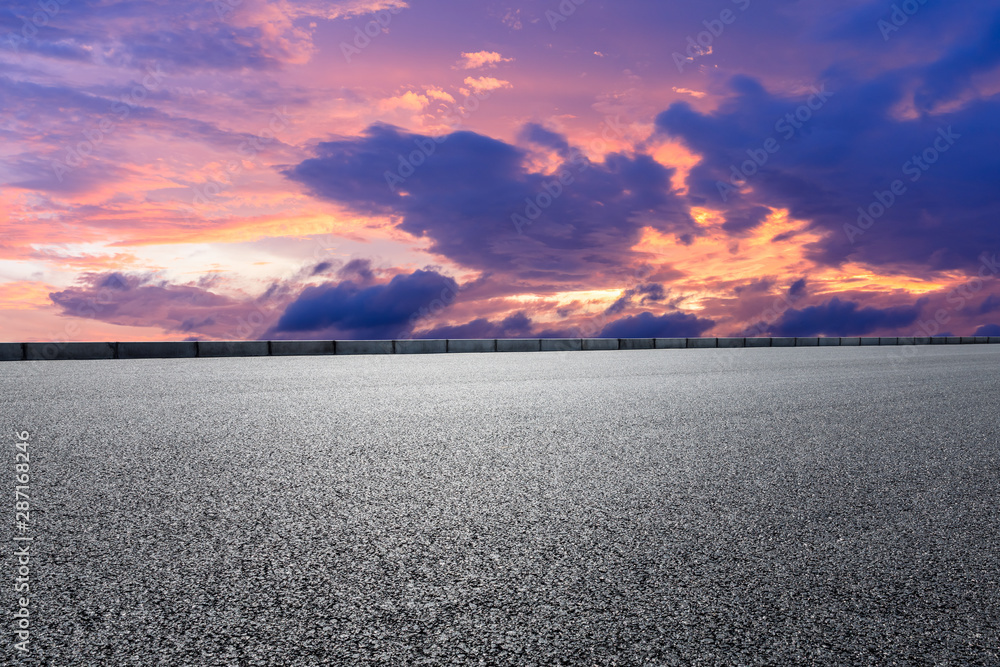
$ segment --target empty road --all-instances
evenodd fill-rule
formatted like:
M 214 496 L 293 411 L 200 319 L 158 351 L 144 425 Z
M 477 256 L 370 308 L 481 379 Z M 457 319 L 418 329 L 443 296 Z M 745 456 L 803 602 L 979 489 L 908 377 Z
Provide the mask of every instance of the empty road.
M 522 665 L 1000 665 L 1000 346 L 923 346 L 900 362 L 901 348 L 813 348 L 338 357 L 30 362 L 0 363 L 0 421 L 3 425 L 3 620 L 4 664 L 44 665 Z M 15 650 L 17 556 L 17 534 L 30 536 L 29 653 Z M 30 521 L 15 534 L 16 434 L 28 432 Z

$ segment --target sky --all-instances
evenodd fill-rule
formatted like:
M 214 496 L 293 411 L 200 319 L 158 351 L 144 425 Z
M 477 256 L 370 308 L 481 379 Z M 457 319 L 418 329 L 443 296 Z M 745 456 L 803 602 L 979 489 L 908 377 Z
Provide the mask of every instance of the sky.
M 7 0 L 0 16 L 0 341 L 589 337 L 1000 335 L 1000 2 L 760 0 L 342 0 Z

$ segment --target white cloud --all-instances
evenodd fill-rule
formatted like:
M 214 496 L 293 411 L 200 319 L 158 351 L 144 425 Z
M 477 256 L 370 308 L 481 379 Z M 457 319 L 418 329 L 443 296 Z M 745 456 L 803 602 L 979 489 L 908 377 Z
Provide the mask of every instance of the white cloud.
M 504 58 L 499 52 L 483 51 L 477 52 L 461 53 L 462 60 L 458 62 L 458 67 L 464 69 L 474 69 L 486 66 L 493 67 L 502 62 L 512 62 L 514 58 Z
M 514 87 L 509 81 L 501 80 L 491 77 L 481 77 L 475 78 L 467 76 L 464 80 L 465 85 L 469 87 L 473 92 L 478 93 L 486 92 L 499 89 L 510 88 Z

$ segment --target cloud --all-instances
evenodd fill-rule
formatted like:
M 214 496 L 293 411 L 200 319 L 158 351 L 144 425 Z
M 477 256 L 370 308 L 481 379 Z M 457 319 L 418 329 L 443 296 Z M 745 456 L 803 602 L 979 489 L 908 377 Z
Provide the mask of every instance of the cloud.
M 443 304 L 450 303 L 459 288 L 455 281 L 434 271 L 418 270 L 410 274 L 399 274 L 387 283 L 364 286 L 352 280 L 307 287 L 285 310 L 273 328 L 275 335 L 291 334 L 298 338 L 304 335 L 335 338 L 364 339 L 387 339 L 399 337 L 407 332 L 433 301 L 440 299 Z
M 344 204 L 362 214 L 398 216 L 400 230 L 431 241 L 430 250 L 464 266 L 536 282 L 589 284 L 599 272 L 623 277 L 638 255 L 631 248 L 638 243 L 646 226 L 664 233 L 698 233 L 698 229 L 671 186 L 672 171 L 646 155 L 609 154 L 602 163 L 591 162 L 577 152 L 552 175 L 529 172 L 523 149 L 473 132 L 457 132 L 436 138 L 408 133 L 386 125 L 373 125 L 360 137 L 318 144 L 316 156 L 286 170 L 285 176 L 304 185 L 317 197 Z M 515 226 L 515 219 L 528 215 L 534 216 L 529 225 Z M 535 211 L 539 201 L 546 206 Z
M 662 301 L 667 297 L 662 285 L 655 283 L 643 284 L 627 290 L 610 306 L 606 309 L 605 314 L 612 315 L 621 313 L 631 304 L 634 297 L 641 296 L 640 303 L 645 305 L 651 302 L 658 302 Z
M 797 280 L 789 287 L 788 294 L 790 298 L 795 299 L 802 297 L 806 294 L 808 288 L 806 278 L 801 278 Z
M 981 326 L 975 331 L 974 335 L 979 336 L 1000 336 L 1000 324 L 990 324 Z
M 523 141 L 531 143 L 555 150 L 562 155 L 568 154 L 570 150 L 570 145 L 568 141 L 564 136 L 552 131 L 537 123 L 528 123 L 522 129 L 519 134 L 519 138 Z
M 464 84 L 470 88 L 473 93 L 480 94 L 500 89 L 511 88 L 514 86 L 508 81 L 499 79 L 492 77 L 487 77 L 483 76 L 478 78 L 468 77 L 464 78 Z
M 428 97 L 416 93 L 412 91 L 408 91 L 401 95 L 388 98 L 378 101 L 378 107 L 379 111 L 392 111 L 402 109 L 408 111 L 418 112 L 423 110 L 429 103 Z
M 861 307 L 858 303 L 851 301 L 843 301 L 835 297 L 824 303 L 799 309 L 786 310 L 772 328 L 774 336 L 859 336 L 869 334 L 879 330 L 894 331 L 912 325 L 919 317 L 924 301 L 918 301 L 914 306 L 901 306 L 882 309 L 873 307 Z
M 450 103 L 454 104 L 455 100 L 453 96 L 440 88 L 430 87 L 424 92 L 428 98 Z
M 289 14 L 295 18 L 313 17 L 331 19 L 345 19 L 372 14 L 383 11 L 397 11 L 408 8 L 408 3 L 402 0 L 341 0 L 337 1 L 323 0 L 298 0 L 294 3 L 288 3 Z
M 926 68 L 921 86 L 915 94 L 915 103 L 920 109 L 929 110 L 940 104 L 953 99 L 973 85 L 973 77 L 978 74 L 992 70 L 1000 63 L 1000 12 L 992 18 L 979 35 L 968 36 L 968 41 L 961 41 L 942 57 L 934 62 Z
M 714 320 L 699 317 L 688 313 L 668 313 L 657 316 L 649 312 L 643 312 L 635 315 L 622 318 L 607 324 L 598 336 L 602 338 L 645 338 L 698 337 L 715 325 Z
M 973 312 L 977 314 L 986 314 L 1000 310 L 1000 297 L 995 294 L 989 294 L 980 304 L 977 308 L 973 309 Z
M 790 218 L 810 221 L 809 231 L 821 234 L 819 240 L 805 247 L 807 259 L 834 267 L 849 261 L 890 268 L 919 266 L 923 272 L 976 269 L 980 253 L 996 245 L 995 221 L 1000 215 L 1000 200 L 990 195 L 993 174 L 1000 173 L 1000 153 L 983 147 L 1000 144 L 1000 95 L 970 100 L 934 115 L 918 114 L 901 118 L 898 111 L 914 87 L 935 79 L 929 69 L 909 67 L 864 82 L 834 69 L 829 79 L 798 95 L 772 94 L 756 79 L 741 75 L 728 81 L 729 93 L 713 111 L 702 113 L 679 101 L 655 118 L 658 131 L 677 138 L 702 159 L 686 177 L 691 201 L 723 212 L 727 219 L 725 230 L 739 236 L 758 225 L 765 207 L 788 210 Z M 869 221 L 859 211 L 875 210 L 895 181 L 904 189 L 876 219 Z M 763 148 L 770 139 L 778 149 L 769 153 Z
M 499 321 L 491 321 L 486 318 L 478 318 L 461 325 L 446 325 L 415 333 L 415 337 L 424 339 L 515 338 L 534 337 L 532 319 L 522 312 L 516 312 Z
M 456 66 L 463 69 L 476 69 L 486 66 L 495 68 L 498 63 L 507 62 L 512 62 L 515 58 L 504 58 L 499 52 L 485 51 L 466 53 L 461 53 L 461 59 Z
M 49 295 L 50 299 L 67 315 L 87 318 L 124 326 L 158 327 L 191 337 L 234 339 L 252 339 L 258 336 L 276 313 L 276 308 L 288 299 L 287 285 L 275 285 L 262 297 L 256 299 L 250 296 L 226 295 L 210 290 L 211 284 L 204 281 L 184 284 L 174 284 L 156 278 L 153 273 L 85 273 L 78 285 Z
M 683 94 L 687 94 L 699 99 L 706 97 L 707 93 L 700 91 L 684 88 L 674 87 L 671 89 L 675 92 Z

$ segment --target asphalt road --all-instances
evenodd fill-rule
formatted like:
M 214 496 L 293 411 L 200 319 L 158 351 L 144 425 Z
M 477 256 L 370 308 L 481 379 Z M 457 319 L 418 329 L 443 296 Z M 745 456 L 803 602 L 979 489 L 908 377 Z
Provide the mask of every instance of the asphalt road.
M 889 361 L 901 348 L 815 348 L 351 357 L 0 363 L 4 545 L 14 544 L 15 430 L 30 432 L 30 563 L 30 640 L 27 658 L 14 650 L 16 558 L 3 546 L 3 654 L 7 664 L 98 665 L 570 664 L 575 665 L 932 665 L 1000 665 L 1000 350 L 1000 346 L 922 347 L 903 363 Z

